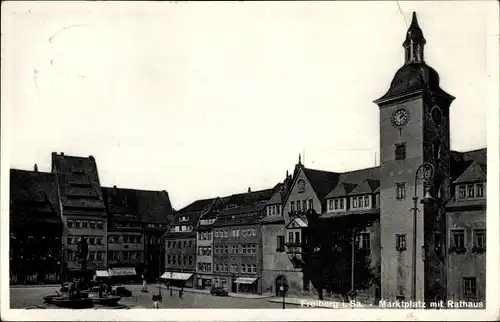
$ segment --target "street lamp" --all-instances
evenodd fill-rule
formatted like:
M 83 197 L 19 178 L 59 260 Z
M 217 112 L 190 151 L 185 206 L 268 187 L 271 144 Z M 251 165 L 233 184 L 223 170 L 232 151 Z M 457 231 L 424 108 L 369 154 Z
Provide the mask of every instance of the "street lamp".
M 429 163 L 424 163 L 418 167 L 415 173 L 414 189 L 415 191 L 413 199 L 413 207 L 409 210 L 413 212 L 413 246 L 412 263 L 413 261 L 412 270 L 412 297 L 415 302 L 416 300 L 416 291 L 417 285 L 416 280 L 417 272 L 416 268 L 417 260 L 417 214 L 420 210 L 418 208 L 417 182 L 419 178 L 419 173 L 422 172 L 422 180 L 424 184 L 424 195 L 421 201 L 422 205 L 431 202 L 433 199 L 430 193 L 430 187 L 428 183 L 434 176 L 434 166 Z

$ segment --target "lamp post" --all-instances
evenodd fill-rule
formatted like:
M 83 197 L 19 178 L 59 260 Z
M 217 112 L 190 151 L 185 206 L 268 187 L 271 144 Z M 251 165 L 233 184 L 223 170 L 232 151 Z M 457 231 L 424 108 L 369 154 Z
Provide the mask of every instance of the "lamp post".
M 355 261 L 355 228 L 352 229 L 351 246 L 351 250 L 352 254 L 351 261 L 351 294 L 355 293 L 354 292 L 354 279 Z
M 424 195 L 421 201 L 422 204 L 428 203 L 433 199 L 430 193 L 430 188 L 428 183 L 434 176 L 434 166 L 429 163 L 424 163 L 418 167 L 415 173 L 414 190 L 415 190 L 413 200 L 413 207 L 409 210 L 413 212 L 413 235 L 412 272 L 412 299 L 416 302 L 416 293 L 417 283 L 416 281 L 417 271 L 416 267 L 417 263 L 417 214 L 420 210 L 418 208 L 417 182 L 419 178 L 419 173 L 422 172 L 422 180 L 424 184 Z

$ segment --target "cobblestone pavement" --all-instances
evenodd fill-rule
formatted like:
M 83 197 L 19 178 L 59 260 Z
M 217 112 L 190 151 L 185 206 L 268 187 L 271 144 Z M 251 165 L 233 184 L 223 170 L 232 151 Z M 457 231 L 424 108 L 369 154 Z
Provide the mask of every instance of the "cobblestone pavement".
M 170 291 L 162 288 L 163 301 L 159 305 L 160 308 L 278 308 L 282 308 L 282 304 L 270 302 L 267 298 L 258 299 L 254 299 L 230 297 L 220 297 L 207 294 L 184 292 L 182 300 L 178 295 L 178 290 L 173 290 L 171 298 Z M 50 294 L 54 294 L 60 287 L 17 287 L 10 289 L 10 301 L 12 309 L 41 308 L 50 308 L 43 303 L 43 297 Z M 149 293 L 140 293 L 141 285 L 127 285 L 126 287 L 133 292 L 133 297 L 122 298 L 119 303 L 132 309 L 137 308 L 153 308 L 152 295 L 158 292 L 157 285 L 152 284 L 148 286 Z M 297 308 L 297 305 L 289 304 L 286 308 Z

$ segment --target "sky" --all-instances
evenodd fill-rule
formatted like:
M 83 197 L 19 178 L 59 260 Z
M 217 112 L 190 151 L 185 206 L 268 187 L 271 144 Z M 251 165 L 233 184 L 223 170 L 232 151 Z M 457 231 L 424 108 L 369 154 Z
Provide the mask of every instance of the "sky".
M 6 3 L 10 13 L 2 13 L 2 84 L 2 93 L 2 154 L 7 150 L 10 168 L 31 169 L 36 162 L 40 171 L 51 171 L 51 152 L 95 157 L 102 186 L 168 191 L 173 205 L 177 209 L 199 199 L 270 188 L 284 179 L 287 170 L 292 171 L 300 153 L 306 167 L 332 171 L 347 171 L 378 165 L 379 137 L 379 108 L 373 101 L 385 94 L 394 75 L 404 62 L 402 43 L 414 9 L 426 39 L 425 60 L 440 73 L 441 87 L 456 98 L 451 107 L 451 149 L 462 151 L 484 148 L 487 144 L 488 78 L 489 43 L 488 12 L 491 8 L 478 1 L 429 2 L 413 3 L 392 1 L 391 2 L 249 2 L 137 3 L 132 2 Z

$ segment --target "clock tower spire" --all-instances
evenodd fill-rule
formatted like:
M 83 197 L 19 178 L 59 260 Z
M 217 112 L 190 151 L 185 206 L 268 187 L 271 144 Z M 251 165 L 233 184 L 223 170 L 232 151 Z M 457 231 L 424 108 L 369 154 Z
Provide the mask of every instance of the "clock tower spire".
M 420 63 L 424 62 L 424 46 L 426 42 L 421 29 L 418 23 L 416 14 L 417 13 L 413 12 L 411 24 L 407 32 L 406 38 L 402 46 L 405 48 L 405 64 Z

